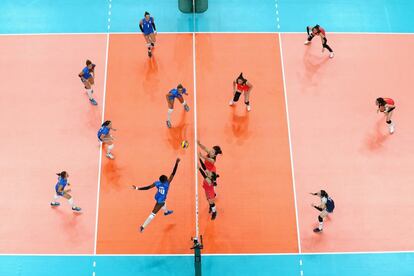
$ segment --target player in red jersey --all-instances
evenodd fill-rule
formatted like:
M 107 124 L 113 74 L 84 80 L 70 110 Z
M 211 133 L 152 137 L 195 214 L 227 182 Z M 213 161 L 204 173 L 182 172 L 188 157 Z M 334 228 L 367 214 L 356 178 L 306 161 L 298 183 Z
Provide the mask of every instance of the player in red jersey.
M 207 170 L 211 172 L 216 172 L 216 168 L 214 164 L 215 164 L 217 155 L 222 153 L 220 146 L 215 146 L 214 145 L 212 149 L 210 149 L 200 143 L 200 141 L 197 141 L 198 146 L 208 154 L 203 156 L 200 152 L 199 152 L 198 156 L 200 161 L 201 167 L 202 165 L 203 170 Z
M 312 39 L 316 36 L 320 36 L 322 43 L 323 49 L 322 47 L 322 52 L 324 52 L 325 48 L 328 49 L 328 50 L 330 53 L 329 57 L 332 58 L 334 57 L 334 53 L 330 46 L 328 44 L 327 46 L 327 41 L 326 34 L 324 28 L 320 27 L 319 25 L 315 25 L 314 27 L 309 26 L 307 27 L 307 31 L 308 37 L 304 44 L 306 45 L 310 44 Z
M 239 99 L 241 94 L 244 93 L 245 102 L 247 110 L 247 111 L 251 111 L 251 106 L 249 101 L 250 93 L 253 87 L 253 85 L 247 81 L 248 80 L 243 77 L 243 73 L 240 73 L 240 74 L 234 82 L 233 80 L 233 98 L 229 103 L 230 106 L 233 106 Z
M 215 202 L 216 195 L 214 186 L 217 186 L 216 179 L 220 176 L 213 172 L 208 170 L 204 171 L 203 169 L 198 166 L 200 172 L 204 179 L 203 182 L 203 188 L 205 191 L 206 197 L 209 204 L 209 213 L 212 213 L 211 220 L 215 220 L 215 219 L 217 215 L 217 211 L 216 207 Z
M 390 134 L 393 134 L 395 130 L 395 126 L 394 124 L 391 120 L 393 112 L 395 108 L 395 103 L 393 99 L 389 98 L 381 98 L 381 97 L 376 99 L 376 104 L 378 107 L 377 112 L 383 112 L 386 116 L 386 121 Z

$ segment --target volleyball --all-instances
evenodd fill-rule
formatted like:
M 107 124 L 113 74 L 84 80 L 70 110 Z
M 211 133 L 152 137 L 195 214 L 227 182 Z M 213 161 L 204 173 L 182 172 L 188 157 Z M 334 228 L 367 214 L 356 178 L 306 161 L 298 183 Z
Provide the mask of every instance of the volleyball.
M 181 147 L 184 149 L 188 148 L 189 144 L 187 140 L 185 140 L 181 142 Z

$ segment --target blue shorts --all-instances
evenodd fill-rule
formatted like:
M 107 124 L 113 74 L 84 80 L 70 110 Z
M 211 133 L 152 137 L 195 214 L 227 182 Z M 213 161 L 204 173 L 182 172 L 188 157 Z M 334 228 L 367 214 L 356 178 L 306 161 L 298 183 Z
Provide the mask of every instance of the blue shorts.
M 151 34 L 155 32 L 153 31 L 149 32 L 144 32 L 145 37 L 146 36 Z
M 82 84 L 83 83 L 89 80 L 89 78 L 93 77 L 91 76 L 88 78 L 86 78 L 82 76 L 81 79 Z
M 174 100 L 175 98 L 179 98 L 183 99 L 182 95 L 174 96 L 175 95 L 171 96 L 168 96 L 169 101 L 170 100 Z
M 59 196 L 63 196 L 64 194 L 64 192 L 60 192 L 56 191 L 56 194 Z
M 157 203 L 158 204 L 165 203 L 166 199 L 166 197 L 156 197 L 155 199 Z

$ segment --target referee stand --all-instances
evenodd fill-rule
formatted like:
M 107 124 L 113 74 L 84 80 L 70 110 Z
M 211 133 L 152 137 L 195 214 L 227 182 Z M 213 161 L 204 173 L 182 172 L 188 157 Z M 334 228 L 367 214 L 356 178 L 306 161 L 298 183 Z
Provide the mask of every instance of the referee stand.
M 202 13 L 208 10 L 208 0 L 178 0 L 178 2 L 179 10 L 184 13 L 191 13 L 194 11 L 197 13 Z
M 192 238 L 193 243 L 193 247 L 190 249 L 194 250 L 194 258 L 195 272 L 195 276 L 202 276 L 201 256 L 201 251 L 203 248 L 203 238 L 201 234 L 200 237 L 200 242 L 197 237 Z

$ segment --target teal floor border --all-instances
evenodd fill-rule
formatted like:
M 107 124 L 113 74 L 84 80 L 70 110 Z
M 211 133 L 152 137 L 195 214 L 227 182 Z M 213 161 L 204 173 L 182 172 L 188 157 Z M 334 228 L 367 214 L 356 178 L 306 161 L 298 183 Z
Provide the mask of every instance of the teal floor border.
M 20 0 L 1 0 L 0 5 L 0 34 L 61 33 L 106 33 L 110 24 L 109 32 L 139 32 L 138 22 L 142 18 L 145 11 L 150 12 L 155 18 L 158 30 L 162 32 L 235 32 L 305 32 L 305 26 L 318 23 L 326 28 L 330 32 L 370 32 L 393 33 L 414 33 L 414 0 L 316 0 L 312 1 L 304 0 L 262 0 L 258 1 L 246 0 L 209 0 L 208 9 L 205 13 L 195 15 L 195 30 L 193 23 L 193 15 L 181 13 L 178 8 L 178 0 L 159 0 L 155 1 L 133 0 L 102 0 L 86 1 L 76 0 L 66 1 L 38 0 L 34 1 Z
M 296 254 L 288 255 L 206 255 L 202 257 L 202 270 L 204 276 L 224 275 L 251 276 L 269 276 L 273 275 L 288 276 L 300 275 L 309 276 L 414 276 L 414 253 L 372 253 L 370 254 L 310 254 L 300 255 Z M 67 256 L 0 256 L 0 275 L 15 276 L 50 276 L 58 275 L 62 276 L 85 275 L 92 275 L 94 271 L 96 276 L 111 275 L 133 276 L 138 275 L 144 276 L 149 275 L 165 276 L 174 275 L 181 276 L 194 275 L 194 256 L 187 256 Z

